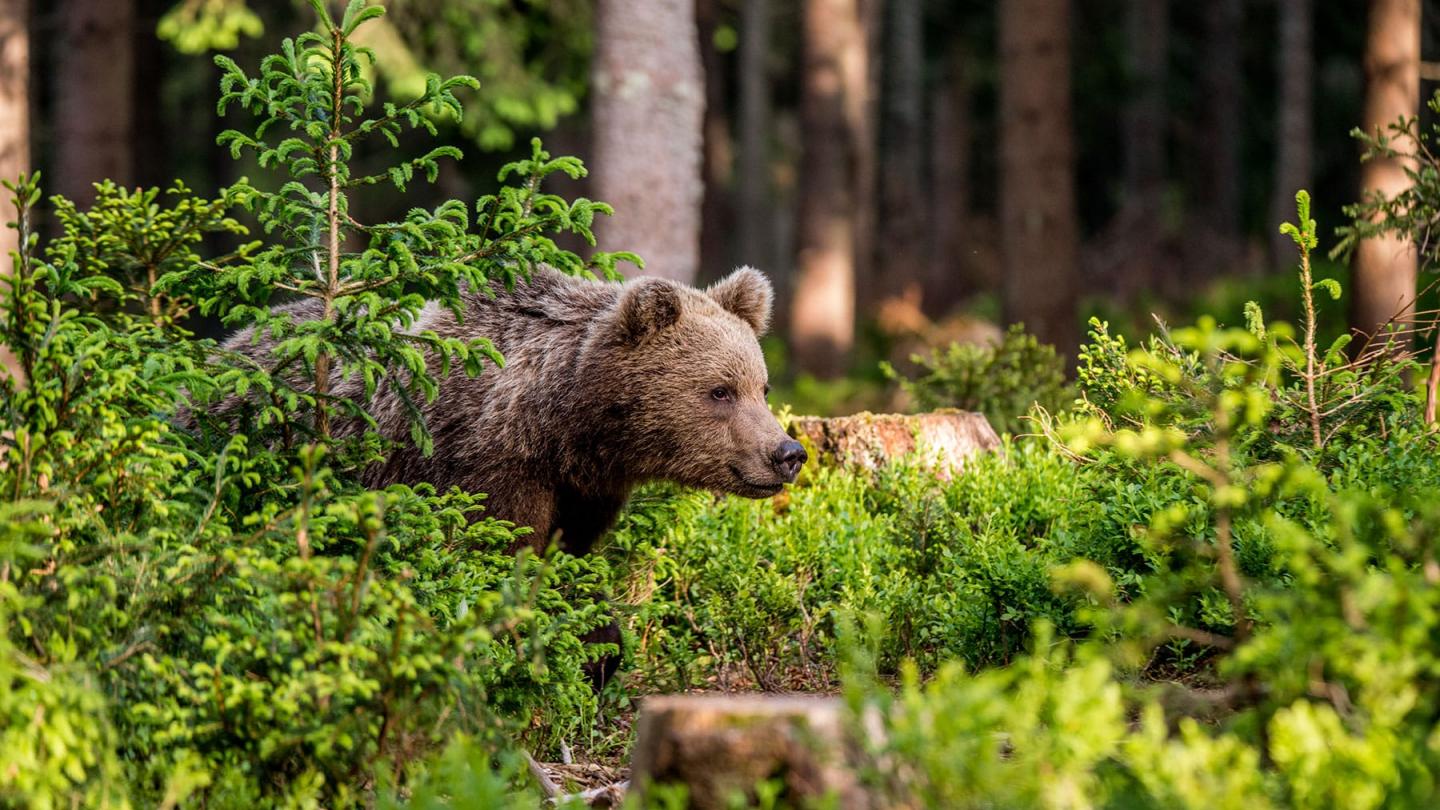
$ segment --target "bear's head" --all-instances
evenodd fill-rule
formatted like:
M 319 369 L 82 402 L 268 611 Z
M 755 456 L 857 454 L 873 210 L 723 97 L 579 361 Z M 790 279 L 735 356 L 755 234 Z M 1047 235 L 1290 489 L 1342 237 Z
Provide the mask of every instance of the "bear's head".
M 598 367 L 611 375 L 609 396 L 624 440 L 627 473 L 639 479 L 661 479 L 756 498 L 774 495 L 794 479 L 807 457 L 804 448 L 785 433 L 767 405 L 768 375 L 758 340 L 768 325 L 773 295 L 769 280 L 760 272 L 745 266 L 702 292 L 666 279 L 642 278 L 625 284 L 609 320 L 605 354 Z

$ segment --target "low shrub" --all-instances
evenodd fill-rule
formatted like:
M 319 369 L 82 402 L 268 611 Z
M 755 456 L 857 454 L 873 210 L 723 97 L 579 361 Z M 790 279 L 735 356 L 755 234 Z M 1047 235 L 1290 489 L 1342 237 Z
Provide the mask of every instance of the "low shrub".
M 0 339 L 13 351 L 24 377 L 0 379 L 0 752 L 0 804 L 33 807 L 266 807 L 436 804 L 452 789 L 500 798 L 528 779 L 504 752 L 518 742 L 543 754 L 595 718 L 596 700 L 580 667 L 597 653 L 578 638 L 607 620 L 604 561 L 510 553 L 519 531 L 483 516 L 483 495 L 396 486 L 374 492 L 358 485 L 353 472 L 386 448 L 371 434 L 340 439 L 329 430 L 331 414 L 364 415 L 367 406 L 303 384 L 333 364 L 370 382 L 395 375 L 413 398 L 434 396 L 437 373 L 474 373 L 498 356 L 483 341 L 465 345 L 395 330 L 430 300 L 453 305 L 464 290 L 512 282 L 540 262 L 575 272 L 609 273 L 611 255 L 587 263 L 551 241 L 561 231 L 585 237 L 601 203 L 562 200 L 540 190 L 548 173 L 583 173 L 579 162 L 535 150 L 503 172 L 513 183 L 470 207 L 456 200 L 392 223 L 360 224 L 346 214 L 351 189 L 384 181 L 403 191 L 417 173 L 431 177 L 454 150 L 438 149 L 372 178 L 349 173 L 354 149 L 367 138 L 432 127 L 422 109 L 459 107 L 453 91 L 474 80 L 432 78 L 419 99 L 365 118 L 368 89 L 351 33 L 382 10 L 355 0 L 338 21 L 318 2 L 319 30 L 289 41 L 252 77 L 223 56 L 222 105 L 243 105 L 262 122 L 254 133 L 227 132 L 222 139 L 283 174 L 273 193 L 243 182 L 207 200 L 178 185 L 165 194 L 99 184 L 96 203 L 85 211 L 56 198 L 60 235 L 42 247 L 30 224 L 41 194 L 35 177 L 12 187 L 22 247 L 5 279 Z M 275 369 L 240 362 L 185 328 L 192 310 L 276 337 Z M 265 237 L 217 257 L 199 254 L 209 233 L 247 240 L 249 230 L 227 212 L 248 207 Z M 322 299 L 327 318 L 299 323 L 271 307 L 277 293 Z M 227 396 L 251 402 L 250 412 L 215 419 L 210 408 Z M 411 440 L 425 446 L 430 437 L 418 422 Z
M 1041 344 L 1018 324 L 1008 329 L 998 345 L 952 343 L 946 348 L 933 350 L 928 356 L 912 355 L 911 360 L 917 367 L 917 376 L 912 379 L 902 376 L 890 363 L 882 362 L 881 367 L 887 378 L 897 381 L 918 409 L 957 408 L 984 413 L 998 432 L 1018 433 L 1024 424 L 1022 420 L 1036 405 L 1052 414 L 1064 411 L 1074 396 L 1066 384 L 1065 363 L 1052 346 Z

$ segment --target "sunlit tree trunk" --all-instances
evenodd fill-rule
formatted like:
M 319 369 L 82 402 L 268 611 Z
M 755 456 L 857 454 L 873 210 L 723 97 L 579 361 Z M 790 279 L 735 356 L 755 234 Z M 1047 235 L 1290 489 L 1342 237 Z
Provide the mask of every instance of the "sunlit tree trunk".
M 123 184 L 133 183 L 132 162 L 134 0 L 60 0 L 57 18 L 61 32 L 57 48 L 55 128 L 55 168 L 51 190 L 84 204 L 93 198 L 92 184 L 107 178 Z
M 798 368 L 824 377 L 842 374 L 853 341 L 858 238 L 863 227 L 857 209 L 860 180 L 867 98 L 867 49 L 858 0 L 805 0 L 802 25 L 804 44 L 801 111 L 802 155 L 799 180 L 798 273 L 790 321 L 794 358 Z
M 1402 117 L 1417 115 L 1419 100 L 1420 0 L 1370 0 L 1364 67 L 1366 86 L 1362 128 L 1370 134 L 1385 133 L 1388 126 Z M 1382 236 L 1361 241 L 1354 254 L 1351 305 L 1351 327 L 1370 336 L 1392 321 L 1404 321 L 1410 316 L 1416 291 L 1417 257 L 1413 244 L 1402 236 Z M 1380 195 L 1391 199 L 1410 185 L 1401 159 L 1376 159 L 1363 163 L 1361 173 L 1362 196 Z M 1396 148 L 1402 151 L 1413 150 L 1414 144 L 1397 141 Z
M 702 185 L 702 146 L 705 93 L 698 46 L 694 0 L 602 0 L 597 4 L 592 106 L 595 195 L 615 207 L 615 215 L 596 227 L 601 249 L 637 251 L 646 262 L 645 274 L 693 282 L 699 267 Z
M 773 271 L 775 256 L 772 250 L 774 208 L 770 178 L 771 83 L 768 68 L 771 34 L 771 6 L 769 0 L 744 0 L 741 6 L 739 60 L 739 138 L 737 162 L 739 237 L 739 261 Z
M 14 182 L 19 175 L 30 171 L 29 79 L 28 0 L 0 0 L 0 179 Z M 6 195 L 0 195 L 0 257 L 0 273 L 8 274 L 12 268 L 10 254 L 18 248 L 18 232 L 2 224 L 13 221 L 15 214 Z M 20 370 L 11 353 L 0 345 L 0 373 L 19 374 Z
M 13 182 L 20 174 L 30 172 L 28 0 L 0 0 L 0 179 Z M 0 271 L 8 272 L 10 268 L 9 253 L 17 248 L 16 231 L 7 227 L 0 231 Z M 0 203 L 3 222 L 10 222 L 15 217 L 7 198 Z
M 929 230 L 924 192 L 924 77 L 923 8 L 920 0 L 888 0 L 885 9 L 884 88 L 881 142 L 884 159 L 880 175 L 881 197 L 879 244 L 875 259 L 879 270 L 877 295 L 922 294 L 922 302 Z
M 1312 0 L 1279 0 L 1280 11 L 1278 64 L 1280 95 L 1278 110 L 1277 161 L 1268 228 L 1271 232 L 1271 262 L 1274 267 L 1292 266 L 1296 260 L 1293 240 L 1277 232 L 1279 223 L 1294 219 L 1294 192 L 1310 186 L 1313 149 L 1313 58 L 1311 40 L 1313 9 Z
M 1008 0 L 1000 5 L 1000 184 L 1005 316 L 1008 321 L 1021 322 L 1044 342 L 1053 344 L 1063 353 L 1072 354 L 1078 342 L 1076 312 L 1078 241 L 1070 87 L 1070 3 L 1066 0 Z

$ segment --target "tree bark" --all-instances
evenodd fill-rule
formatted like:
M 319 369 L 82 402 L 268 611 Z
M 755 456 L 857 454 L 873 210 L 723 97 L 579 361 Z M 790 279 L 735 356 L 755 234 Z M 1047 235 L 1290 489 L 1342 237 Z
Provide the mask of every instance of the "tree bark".
M 856 0 L 861 33 L 855 57 L 850 63 L 850 79 L 856 89 L 848 113 L 855 134 L 855 165 L 854 220 L 856 267 L 855 275 L 856 299 L 862 301 L 877 301 L 887 292 L 877 270 L 877 240 L 879 217 L 879 155 L 878 151 L 879 107 L 882 80 L 878 55 L 881 51 L 885 0 Z
M 857 775 L 864 763 L 845 720 L 844 706 L 838 698 L 814 696 L 673 695 L 644 698 L 639 715 L 631 782 L 642 803 L 656 787 L 685 786 L 688 790 L 688 807 L 705 810 L 733 807 L 737 797 L 748 797 L 752 803 L 758 782 L 775 781 L 781 806 L 827 805 L 860 810 L 874 806 Z
M 768 65 L 770 51 L 772 10 L 769 0 L 744 0 L 741 7 L 739 57 L 739 142 L 737 171 L 739 230 L 739 262 L 771 270 L 776 257 L 771 247 L 774 237 L 772 226 L 774 211 L 770 173 L 771 86 Z
M 867 46 L 857 0 L 805 0 L 803 15 L 804 48 L 801 111 L 802 155 L 799 183 L 798 274 L 790 321 L 794 360 L 799 369 L 827 378 L 842 374 L 853 343 L 857 254 L 865 225 L 858 210 L 859 191 L 865 187 L 862 147 L 867 136 L 864 123 L 867 113 Z
M 1296 190 L 1310 187 L 1313 155 L 1313 103 L 1312 0 L 1279 0 L 1280 9 L 1278 65 L 1280 92 L 1278 118 L 1276 171 L 1267 226 L 1270 231 L 1270 257 L 1273 268 L 1293 267 L 1295 263 L 1295 247 L 1292 239 L 1278 232 L 1279 224 L 1294 219 Z
M 1420 50 L 1420 0 L 1370 0 L 1364 66 L 1366 85 L 1362 127 L 1366 132 L 1388 134 L 1387 127 L 1401 118 L 1414 116 L 1418 113 Z M 1351 327 L 1366 336 L 1375 334 L 1392 322 L 1400 324 L 1411 318 L 1416 291 L 1417 257 L 1414 245 L 1402 235 L 1388 235 L 1359 241 L 1354 255 L 1351 306 Z M 1400 159 L 1372 159 L 1363 164 L 1361 174 L 1361 196 L 1380 195 L 1390 199 L 1409 187 L 1405 162 Z M 1402 137 L 1393 144 L 1400 152 L 1413 152 L 1415 145 Z
M 135 8 L 133 86 L 143 91 L 133 93 L 132 182 L 149 187 L 166 187 L 172 179 L 170 133 L 165 120 L 162 98 L 161 85 L 167 75 L 166 55 L 168 46 L 162 47 L 155 32 L 160 19 L 175 4 L 169 0 L 135 0 Z
M 1198 218 L 1205 227 L 1200 237 L 1209 242 L 1216 266 L 1204 269 L 1205 275 L 1216 275 L 1231 270 L 1226 265 L 1238 256 L 1241 244 L 1240 216 L 1241 196 L 1240 136 L 1243 97 L 1242 50 L 1243 0 L 1207 0 L 1204 12 L 1205 42 L 1201 86 L 1204 102 L 1199 171 L 1201 211 Z
M 700 262 L 696 282 L 703 283 L 719 279 L 733 267 L 730 259 L 735 223 L 733 197 L 735 148 L 732 136 L 729 110 L 726 104 L 727 76 L 722 56 L 713 44 L 721 12 L 718 0 L 696 0 L 701 62 L 705 91 L 705 106 L 703 118 L 703 188 L 701 209 Z
M 697 35 L 694 0 L 602 0 L 597 5 L 592 110 L 594 131 L 593 162 L 596 196 L 614 206 L 616 214 L 597 228 L 602 250 L 633 250 L 646 261 L 645 273 L 689 283 L 696 279 L 699 266 L 702 189 L 702 146 L 705 91 Z
M 29 59 L 28 0 L 0 0 L 0 178 L 13 183 L 21 174 L 30 172 Z M 16 218 L 7 194 L 0 194 L 0 273 L 8 274 L 12 271 L 11 252 L 19 249 L 18 232 L 5 225 Z M 0 373 L 20 376 L 20 367 L 6 347 L 0 344 Z
M 882 137 L 884 162 L 881 174 L 880 246 L 875 255 L 880 274 L 875 297 L 907 296 L 923 298 L 929 227 L 924 191 L 924 119 L 923 8 L 920 0 L 890 0 L 886 3 Z
M 943 77 L 932 90 L 930 134 L 929 233 L 933 236 L 925 240 L 930 249 L 925 287 L 921 300 L 924 313 L 931 318 L 942 318 L 967 294 L 992 288 L 997 279 L 983 277 L 969 258 L 972 254 L 970 161 L 972 149 L 972 80 L 964 46 L 957 41 L 954 45 Z
M 94 199 L 93 184 L 107 178 L 125 186 L 132 183 L 134 0 L 60 0 L 60 39 L 57 62 L 55 124 L 55 168 L 52 190 L 84 206 Z
M 1003 444 L 984 414 L 943 408 L 934 412 L 911 415 L 863 413 L 845 417 L 796 417 L 789 424 L 789 433 L 806 444 L 815 464 L 850 465 L 873 471 L 918 452 L 942 478 L 948 479 L 960 471 L 972 456 L 997 449 Z
M 1074 160 L 1070 88 L 1070 0 L 1006 0 L 1000 8 L 1000 138 L 1001 226 L 1005 273 L 1003 295 L 1006 320 L 1022 323 L 1043 342 L 1053 344 L 1061 353 L 1072 357 L 1078 343 L 1075 302 L 1077 292 L 1078 228 L 1075 195 Z
M 1125 108 L 1123 129 L 1125 142 L 1124 163 L 1125 206 L 1132 209 L 1139 226 L 1158 231 L 1160 224 L 1160 209 L 1166 176 L 1165 146 L 1168 22 L 1168 0 L 1129 0 L 1127 8 L 1126 33 L 1132 91 Z

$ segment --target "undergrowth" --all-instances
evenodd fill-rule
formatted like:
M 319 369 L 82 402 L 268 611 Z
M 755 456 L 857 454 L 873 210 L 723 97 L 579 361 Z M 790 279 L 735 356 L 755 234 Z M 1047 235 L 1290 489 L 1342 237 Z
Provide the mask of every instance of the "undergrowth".
M 223 137 L 280 177 L 200 197 L 186 188 L 132 191 L 102 183 L 89 210 L 52 199 L 62 234 L 43 245 L 31 225 L 41 198 L 37 177 L 12 187 L 21 247 L 5 280 L 0 334 L 23 373 L 0 384 L 0 805 L 36 807 L 534 807 L 522 750 L 557 754 L 567 742 L 622 749 L 628 733 L 582 678 L 583 635 L 618 613 L 627 632 L 628 682 L 602 700 L 673 688 L 838 690 L 886 730 L 871 739 L 869 784 L 888 806 L 1433 807 L 1440 650 L 1440 446 L 1423 417 L 1414 361 L 1391 345 L 1351 360 L 1345 338 L 1327 340 L 1315 295 L 1340 296 L 1338 283 L 1310 275 L 1317 234 L 1302 195 L 1291 234 L 1300 252 L 1299 328 L 1268 321 L 1257 305 L 1235 326 L 1205 318 L 1131 344 L 1094 321 L 1073 396 L 1061 392 L 1055 358 L 1017 333 L 994 352 L 935 355 L 917 386 L 1008 419 L 1033 402 L 1034 429 L 945 480 L 916 459 L 874 473 L 813 464 L 786 494 L 757 502 L 652 485 L 637 495 L 599 556 L 509 554 L 523 530 L 483 516 L 484 494 L 358 485 L 355 472 L 390 449 L 375 435 L 334 431 L 338 414 L 365 421 L 371 402 L 326 391 L 331 368 L 367 382 L 394 376 L 412 404 L 434 395 L 439 374 L 478 374 L 502 360 L 482 338 L 462 343 L 403 331 L 421 307 L 524 278 L 538 264 L 609 277 L 618 255 L 575 256 L 554 241 L 567 232 L 589 242 L 603 204 L 544 193 L 545 177 L 584 168 L 540 149 L 505 169 L 500 193 L 370 224 L 350 216 L 348 195 L 360 186 L 432 179 L 453 151 L 433 150 L 371 177 L 351 175 L 349 162 L 372 136 L 393 147 L 400 130 L 433 126 L 423 111 L 456 110 L 471 80 L 431 78 L 420 99 L 367 116 L 366 52 L 349 37 L 380 9 L 355 0 L 338 21 L 314 0 L 319 29 L 289 41 L 253 75 L 223 59 L 223 106 L 248 110 L 256 126 Z M 272 336 L 274 369 L 245 361 L 188 331 L 192 312 Z M 297 322 L 283 302 L 317 298 L 325 317 Z M 424 448 L 434 440 L 417 417 L 409 440 Z M 234 248 L 217 256 L 205 250 L 222 235 Z

